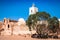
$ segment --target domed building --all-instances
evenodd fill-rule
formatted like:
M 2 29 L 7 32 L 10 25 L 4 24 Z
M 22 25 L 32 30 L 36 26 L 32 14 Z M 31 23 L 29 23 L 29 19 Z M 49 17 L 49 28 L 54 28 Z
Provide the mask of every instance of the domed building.
M 18 21 L 18 25 L 26 25 L 26 23 L 24 19 L 23 18 L 19 18 Z
M 23 18 L 19 18 L 18 21 L 12 20 L 5 18 L 2 26 L 2 29 L 4 29 L 1 33 L 1 35 L 22 35 L 27 34 L 31 34 L 31 32 L 29 30 L 28 26 L 26 24 L 25 20 Z

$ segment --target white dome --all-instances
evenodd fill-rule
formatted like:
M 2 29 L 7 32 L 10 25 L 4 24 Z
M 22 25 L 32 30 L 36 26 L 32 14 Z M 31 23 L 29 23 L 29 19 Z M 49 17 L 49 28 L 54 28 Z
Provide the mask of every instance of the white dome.
M 18 22 L 19 21 L 20 22 L 21 21 L 25 21 L 23 18 L 19 18 Z
M 23 18 L 19 18 L 18 22 L 19 26 L 21 24 L 26 24 L 24 19 Z

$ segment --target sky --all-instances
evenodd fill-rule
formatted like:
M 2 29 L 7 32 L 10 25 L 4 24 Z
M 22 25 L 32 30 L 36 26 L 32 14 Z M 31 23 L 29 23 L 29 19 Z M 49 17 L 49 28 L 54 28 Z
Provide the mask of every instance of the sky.
M 34 3 L 37 8 L 38 8 L 39 12 L 43 12 L 44 11 L 50 14 L 52 17 L 55 16 L 58 18 L 60 18 L 60 0 L 0 0 L 0 21 L 4 19 L 4 18 L 8 18 L 12 20 L 18 20 L 20 18 L 24 18 L 26 21 L 29 15 L 29 7 L 31 7 L 33 3 Z

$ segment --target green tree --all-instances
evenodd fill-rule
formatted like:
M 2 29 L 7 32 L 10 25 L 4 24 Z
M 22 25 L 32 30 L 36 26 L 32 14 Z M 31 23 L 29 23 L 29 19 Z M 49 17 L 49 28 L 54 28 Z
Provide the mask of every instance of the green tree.
M 40 18 L 44 20 L 48 20 L 46 19 L 50 18 L 50 14 L 45 12 L 38 12 L 37 14 L 39 17 Z
M 43 25 L 40 24 L 38 25 L 37 26 L 36 31 L 38 34 L 42 34 L 47 33 L 47 28 L 46 30 L 45 24 L 41 24 Z
M 36 19 L 36 14 L 33 15 L 31 15 L 29 16 L 27 21 L 26 22 L 30 30 L 31 30 L 31 26 L 33 29 L 37 20 Z
M 58 17 L 51 17 L 49 13 L 43 12 L 37 12 L 36 14 L 30 15 L 29 16 L 26 22 L 30 30 L 31 30 L 32 27 L 34 29 L 36 26 L 36 30 L 39 35 L 40 31 L 41 33 L 44 32 L 46 30 L 43 31 L 43 30 L 45 27 L 44 23 L 42 27 L 40 24 L 38 24 L 37 23 L 37 21 L 47 20 L 48 22 L 48 29 L 51 30 L 53 31 L 51 32 L 56 32 L 59 27 L 59 22 L 57 18 Z M 37 25 L 39 25 L 39 27 L 37 26 Z
M 57 30 L 59 27 L 59 22 L 57 18 L 58 17 L 53 17 L 48 20 L 49 26 L 47 27 L 51 30 L 52 30 L 53 33 L 57 32 Z
M 45 12 L 37 12 L 37 13 L 29 16 L 27 21 L 26 22 L 30 30 L 31 30 L 31 26 L 32 28 L 36 27 L 37 23 L 37 21 L 39 21 L 43 19 L 44 20 L 50 19 L 49 18 L 50 16 L 51 15 Z

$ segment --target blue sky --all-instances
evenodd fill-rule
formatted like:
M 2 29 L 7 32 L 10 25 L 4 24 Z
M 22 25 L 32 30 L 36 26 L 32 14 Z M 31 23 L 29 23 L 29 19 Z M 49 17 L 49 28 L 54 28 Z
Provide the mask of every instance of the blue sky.
M 38 6 L 39 12 L 43 12 L 44 11 L 50 14 L 52 17 L 55 16 L 58 18 L 60 18 L 60 1 L 58 0 L 0 0 L 0 21 L 4 19 L 4 17 L 9 18 L 13 20 L 18 20 L 20 18 L 24 18 L 26 21 L 29 15 L 29 7 L 31 7 L 34 2 L 37 8 Z

